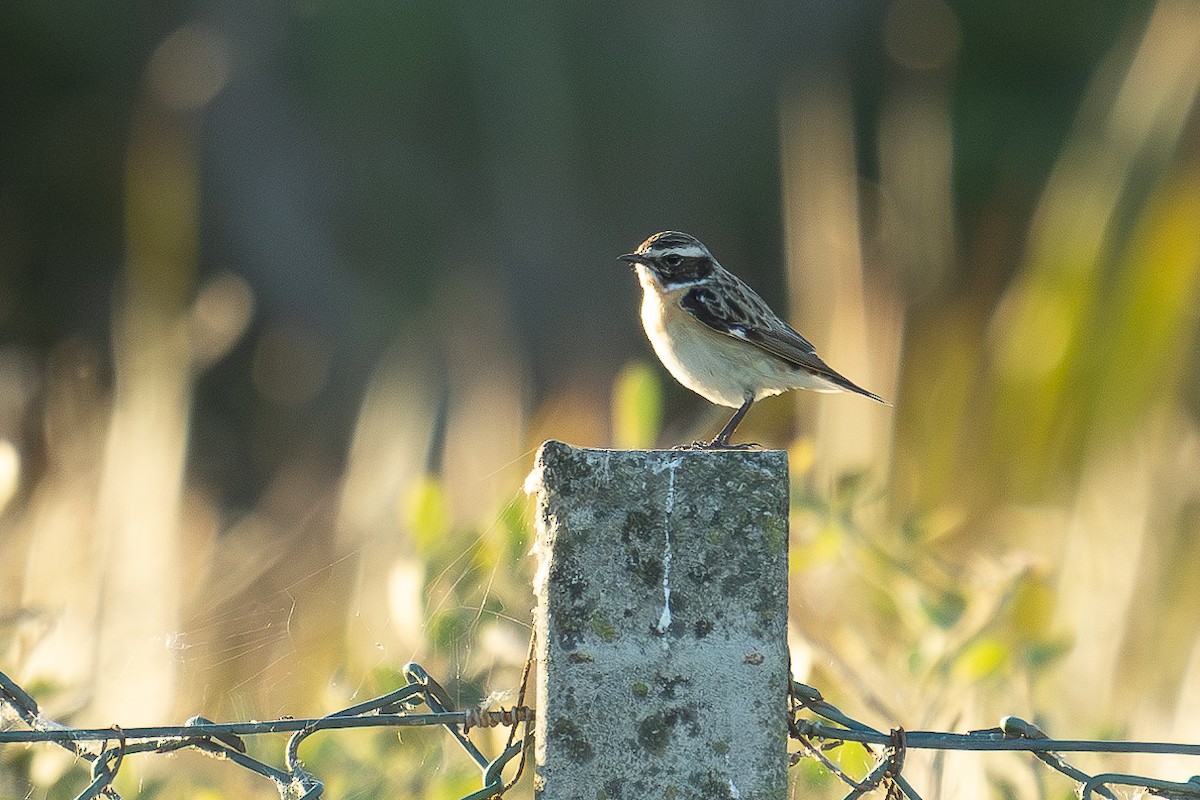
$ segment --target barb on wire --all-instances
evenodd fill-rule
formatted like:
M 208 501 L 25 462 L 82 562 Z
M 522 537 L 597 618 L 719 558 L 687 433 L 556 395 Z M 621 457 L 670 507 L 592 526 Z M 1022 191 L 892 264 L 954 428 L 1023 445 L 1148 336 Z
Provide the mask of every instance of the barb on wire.
M 84 729 L 66 727 L 44 717 L 35 699 L 6 675 L 0 672 L 0 709 L 11 708 L 28 730 L 0 730 L 0 744 L 50 742 L 68 750 L 92 764 L 92 779 L 75 800 L 121 799 L 112 785 L 126 756 L 147 752 L 162 753 L 190 748 L 228 761 L 273 781 L 282 800 L 316 800 L 322 796 L 325 784 L 305 769 L 299 755 L 300 744 L 317 732 L 351 728 L 380 727 L 444 726 L 481 771 L 481 787 L 461 800 L 487 800 L 501 796 L 521 777 L 531 736 L 534 711 L 523 704 L 531 665 L 526 662 L 518 704 L 513 708 L 456 710 L 444 689 L 419 664 L 411 663 L 403 668 L 408 684 L 393 691 L 320 718 L 224 723 L 216 723 L 196 715 L 180 726 Z M 243 736 L 291 732 L 284 754 L 286 769 L 280 769 L 247 755 Z M 510 727 L 508 744 L 496 758 L 487 757 L 467 735 L 472 727 L 492 727 L 501 725 Z M 518 755 L 521 759 L 515 777 L 506 785 L 502 770 Z M 520 741 L 516 740 L 517 726 L 525 726 Z
M 861 742 L 868 751 L 880 761 L 877 767 L 861 782 L 856 781 L 839 769 L 833 773 L 852 788 L 845 800 L 859 797 L 873 789 L 887 778 L 889 800 L 899 791 L 913 800 L 921 800 L 920 796 L 902 774 L 904 758 L 909 746 L 909 734 L 901 728 L 895 729 L 891 735 L 886 735 L 850 717 L 824 699 L 818 689 L 792 680 L 789 690 L 789 731 L 792 737 L 799 740 L 811 753 L 815 748 L 810 739 L 817 738 L 837 741 L 839 736 L 826 736 L 809 721 L 799 719 L 797 714 L 806 709 L 825 719 L 844 727 L 830 730 L 880 737 L 873 743 L 890 747 L 883 756 L 876 755 L 867 742 Z M 827 758 L 822 758 L 823 763 L 830 763 Z
M 960 734 L 931 731 L 907 731 L 899 727 L 886 734 L 850 717 L 824 699 L 819 690 L 793 680 L 789 693 L 790 714 L 789 733 L 803 748 L 791 755 L 790 763 L 794 765 L 806 755 L 815 758 L 851 789 L 845 800 L 859 797 L 881 786 L 886 786 L 888 800 L 904 795 L 913 800 L 921 799 L 902 774 L 906 751 L 914 749 L 1029 752 L 1044 763 L 1077 783 L 1081 800 L 1090 800 L 1094 794 L 1113 800 L 1118 796 L 1108 787 L 1117 785 L 1147 789 L 1150 794 L 1182 800 L 1200 800 L 1200 775 L 1181 782 L 1117 773 L 1089 774 L 1068 763 L 1059 753 L 1066 752 L 1173 754 L 1200 756 L 1200 745 L 1141 741 L 1053 740 L 1035 725 L 1014 716 L 1005 717 L 997 727 Z M 856 780 L 831 762 L 823 751 L 846 742 L 860 743 L 876 759 L 877 765 L 864 779 Z M 871 745 L 885 746 L 886 750 L 878 754 Z M 801 718 L 805 711 L 820 719 Z
M 1097 792 L 1112 796 L 1107 789 L 1108 784 L 1148 789 L 1150 794 L 1180 800 L 1193 800 L 1200 797 L 1200 776 L 1194 776 L 1186 782 L 1176 782 L 1119 773 L 1105 773 L 1093 776 L 1083 784 L 1080 794 L 1082 800 L 1090 800 L 1092 793 Z

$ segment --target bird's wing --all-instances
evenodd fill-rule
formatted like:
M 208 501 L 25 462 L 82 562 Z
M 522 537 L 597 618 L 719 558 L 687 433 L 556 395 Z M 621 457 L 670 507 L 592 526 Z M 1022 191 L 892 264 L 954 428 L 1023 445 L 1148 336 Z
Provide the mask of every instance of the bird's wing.
M 730 275 L 733 280 L 722 287 L 724 291 L 719 293 L 707 287 L 697 286 L 686 292 L 679 301 L 681 308 L 695 319 L 717 332 L 746 342 L 796 367 L 813 373 L 840 388 L 884 402 L 880 397 L 858 386 L 831 368 L 816 354 L 814 346 L 798 332 L 774 314 L 761 298 L 734 276 Z

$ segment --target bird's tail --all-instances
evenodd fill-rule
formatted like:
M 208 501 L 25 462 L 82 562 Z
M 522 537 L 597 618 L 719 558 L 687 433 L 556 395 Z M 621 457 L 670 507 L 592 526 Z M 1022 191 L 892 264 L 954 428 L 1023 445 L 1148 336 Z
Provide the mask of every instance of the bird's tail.
M 829 374 L 825 377 L 832 383 L 840 389 L 865 396 L 880 403 L 890 407 L 892 404 L 876 394 L 859 386 L 831 369 Z

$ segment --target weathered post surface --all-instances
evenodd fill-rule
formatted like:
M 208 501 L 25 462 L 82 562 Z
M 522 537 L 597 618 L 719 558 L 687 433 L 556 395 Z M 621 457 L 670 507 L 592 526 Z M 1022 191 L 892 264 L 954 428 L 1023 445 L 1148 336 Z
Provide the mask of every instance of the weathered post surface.
M 732 798 L 738 800 L 782 800 L 786 795 L 788 482 L 786 453 L 779 451 L 618 451 L 579 449 L 552 440 L 541 447 L 529 488 L 538 492 L 537 591 L 538 683 L 535 791 L 542 800 L 643 800 L 647 798 Z

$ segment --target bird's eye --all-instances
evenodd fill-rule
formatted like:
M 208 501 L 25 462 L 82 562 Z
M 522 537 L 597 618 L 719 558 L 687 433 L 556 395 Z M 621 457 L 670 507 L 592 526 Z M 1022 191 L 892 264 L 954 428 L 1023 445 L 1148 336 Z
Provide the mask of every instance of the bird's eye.
M 668 266 L 673 268 L 679 266 L 682 262 L 682 257 L 678 254 L 673 253 L 664 257 L 664 263 Z

